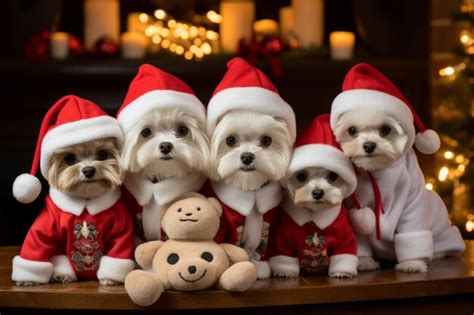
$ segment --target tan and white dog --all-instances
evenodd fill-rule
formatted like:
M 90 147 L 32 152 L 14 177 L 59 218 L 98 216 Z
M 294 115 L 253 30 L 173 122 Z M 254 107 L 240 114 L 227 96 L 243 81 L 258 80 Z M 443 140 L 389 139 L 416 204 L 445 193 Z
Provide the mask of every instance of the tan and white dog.
M 361 63 L 351 69 L 344 80 L 343 91 L 333 101 L 331 113 L 331 127 L 343 151 L 359 170 L 357 193 L 362 206 L 368 206 L 375 210 L 377 219 L 377 230 L 368 237 L 358 236 L 358 255 L 360 259 L 359 270 L 372 270 L 378 268 L 378 264 L 372 257 L 397 261 L 396 270 L 407 272 L 422 272 L 427 270 L 427 262 L 434 258 L 460 254 L 464 250 L 465 245 L 458 229 L 450 223 L 445 204 L 436 193 L 425 188 L 424 176 L 419 166 L 413 145 L 421 152 L 431 154 L 439 150 L 440 142 L 438 135 L 432 130 L 427 130 L 407 100 L 390 80 L 373 67 Z

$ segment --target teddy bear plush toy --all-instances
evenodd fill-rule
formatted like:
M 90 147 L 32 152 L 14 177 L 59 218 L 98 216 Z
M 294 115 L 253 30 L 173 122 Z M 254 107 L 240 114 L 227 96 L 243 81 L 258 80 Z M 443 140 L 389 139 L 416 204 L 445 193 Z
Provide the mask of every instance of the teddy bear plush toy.
M 215 286 L 230 291 L 238 292 L 247 290 L 257 279 L 257 272 L 255 266 L 249 262 L 249 257 L 244 249 L 230 244 L 217 244 L 213 240 L 218 230 L 222 211 L 220 204 L 215 198 L 207 198 L 197 193 L 187 193 L 164 210 L 164 215 L 162 219 L 162 229 L 170 239 L 166 241 L 153 241 L 141 244 L 136 248 L 135 259 L 143 270 L 135 270 L 128 274 L 125 281 L 125 288 L 133 302 L 141 306 L 148 306 L 156 302 L 162 293 L 168 289 L 184 291 L 190 291 L 206 289 Z

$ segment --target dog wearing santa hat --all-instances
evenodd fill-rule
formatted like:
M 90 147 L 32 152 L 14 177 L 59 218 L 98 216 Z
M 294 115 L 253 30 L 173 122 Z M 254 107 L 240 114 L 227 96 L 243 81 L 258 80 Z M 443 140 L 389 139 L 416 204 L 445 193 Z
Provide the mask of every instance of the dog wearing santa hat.
M 259 279 L 266 278 L 272 274 L 264 256 L 268 239 L 268 230 L 282 195 L 279 181 L 284 175 L 292 154 L 292 145 L 296 136 L 295 116 L 291 107 L 279 95 L 271 81 L 259 70 L 240 58 L 234 58 L 227 63 L 228 71 L 215 90 L 208 106 L 207 129 L 211 142 L 210 184 L 208 194 L 220 200 L 224 210 L 221 220 L 221 226 L 215 241 L 236 244 L 246 249 L 257 268 Z
M 331 112 L 331 127 L 346 156 L 355 164 L 359 172 L 356 194 L 359 198 L 361 205 L 370 207 L 376 211 L 376 230 L 368 237 L 358 236 L 358 255 L 360 259 L 359 270 L 372 270 L 378 268 L 378 264 L 372 257 L 397 261 L 396 269 L 405 272 L 423 272 L 427 270 L 427 262 L 434 258 L 460 254 L 466 248 L 458 228 L 451 225 L 445 205 L 436 193 L 425 188 L 424 176 L 419 166 L 413 145 L 421 152 L 427 154 L 435 153 L 440 148 L 440 140 L 435 131 L 426 128 L 408 101 L 390 80 L 373 67 L 366 64 L 358 64 L 349 71 L 344 80 L 342 92 L 333 101 Z
M 268 253 L 270 266 L 274 276 L 283 277 L 292 277 L 300 274 L 311 275 L 326 273 L 331 277 L 343 278 L 356 276 L 358 263 L 357 252 L 357 242 L 348 219 L 347 210 L 343 204 L 343 200 L 351 195 L 356 188 L 357 180 L 353 166 L 340 149 L 333 136 L 329 121 L 329 113 L 316 118 L 304 132 L 297 138 L 292 160 L 282 181 L 285 192 L 281 206 L 283 210 L 277 215 L 277 219 L 271 228 Z
M 131 83 L 125 99 L 117 114 L 117 119 L 125 135 L 121 164 L 126 171 L 125 186 L 130 205 L 136 217 L 138 236 L 137 242 L 159 240 L 163 237 L 159 228 L 162 214 L 160 208 L 167 203 L 185 193 L 200 190 L 206 179 L 205 174 L 208 168 L 209 156 L 209 142 L 206 132 L 206 109 L 188 85 L 174 76 L 149 64 L 144 64 L 139 68 L 138 73 Z
M 13 185 L 13 196 L 22 203 L 31 203 L 37 198 L 41 190 L 41 184 L 35 176 L 39 167 L 42 174 L 50 184 L 49 194 L 45 200 L 45 206 L 30 229 L 21 248 L 20 255 L 14 257 L 13 262 L 12 280 L 19 285 L 34 285 L 55 282 L 67 283 L 81 279 L 99 279 L 102 285 L 112 285 L 123 282 L 127 273 L 134 269 L 133 254 L 133 220 L 121 195 L 120 185 L 124 176 L 119 164 L 122 133 L 117 122 L 94 103 L 75 96 L 64 96 L 47 113 L 42 124 L 30 174 L 23 174 L 16 178 Z

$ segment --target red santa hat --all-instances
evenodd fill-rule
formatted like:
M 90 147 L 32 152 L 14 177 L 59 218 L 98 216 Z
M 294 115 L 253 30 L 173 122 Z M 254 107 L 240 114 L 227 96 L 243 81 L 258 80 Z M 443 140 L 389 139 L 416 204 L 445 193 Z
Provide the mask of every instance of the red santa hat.
M 299 171 L 309 167 L 321 167 L 336 173 L 348 184 L 348 188 L 344 197 L 348 197 L 355 191 L 357 183 L 356 175 L 353 166 L 341 150 L 332 132 L 330 124 L 330 115 L 327 114 L 316 117 L 312 122 L 299 136 L 296 141 L 292 160 L 287 170 L 286 179 Z
M 391 81 L 376 69 L 370 65 L 361 63 L 354 66 L 347 74 L 344 80 L 342 91 L 334 100 L 332 104 L 331 115 L 331 127 L 334 129 L 339 119 L 344 112 L 360 108 L 383 110 L 396 118 L 401 124 L 403 128 L 419 151 L 426 154 L 432 154 L 439 150 L 440 146 L 440 139 L 437 133 L 433 130 L 426 128 L 408 101 Z M 415 136 L 415 126 L 418 130 Z
M 43 176 L 46 177 L 48 170 L 51 157 L 56 150 L 73 145 L 95 140 L 112 137 L 117 139 L 121 144 L 122 140 L 122 132 L 117 122 L 114 118 L 109 116 L 97 105 L 92 102 L 73 95 L 69 95 L 62 98 L 53 105 L 47 113 L 43 120 L 40 131 L 30 173 L 25 173 L 18 176 L 13 183 L 13 195 L 19 202 L 26 203 L 31 203 L 37 198 L 41 191 L 41 184 L 36 175 L 39 166 Z
M 204 106 L 187 84 L 173 75 L 168 73 L 149 64 L 143 64 L 139 69 L 137 74 L 131 83 L 124 101 L 117 114 L 117 118 L 122 129 L 126 133 L 139 121 L 145 117 L 150 112 L 156 109 L 180 109 L 190 114 L 198 119 L 201 123 L 205 125 L 206 117 L 206 110 Z
M 208 105 L 207 129 L 210 136 L 212 134 L 220 117 L 229 111 L 241 109 L 261 112 L 284 120 L 288 126 L 293 142 L 296 137 L 296 126 L 295 115 L 291 106 L 282 99 L 274 85 L 264 73 L 241 58 L 235 57 L 227 63 L 228 70 L 219 84 L 216 88 Z

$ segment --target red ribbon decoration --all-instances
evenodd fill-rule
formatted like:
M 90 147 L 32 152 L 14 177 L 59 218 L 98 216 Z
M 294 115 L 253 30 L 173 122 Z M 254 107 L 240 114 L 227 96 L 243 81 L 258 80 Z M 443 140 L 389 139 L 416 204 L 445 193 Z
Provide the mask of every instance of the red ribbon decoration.
M 282 73 L 283 73 L 281 63 L 279 56 L 283 50 L 284 46 L 281 38 L 275 36 L 265 37 L 262 41 L 257 41 L 254 36 L 249 44 L 246 43 L 244 39 L 240 39 L 238 47 L 238 55 L 246 59 L 249 63 L 253 64 L 261 57 L 265 59 L 271 68 L 272 74 L 275 77 L 281 77 Z

